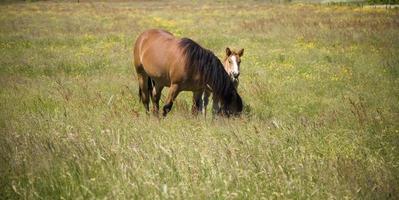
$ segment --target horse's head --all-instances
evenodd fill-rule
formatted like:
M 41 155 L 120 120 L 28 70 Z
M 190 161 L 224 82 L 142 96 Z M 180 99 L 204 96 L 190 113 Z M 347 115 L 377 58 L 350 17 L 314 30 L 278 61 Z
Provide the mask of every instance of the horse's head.
M 241 57 L 243 56 L 244 50 L 245 49 L 242 49 L 237 52 L 230 50 L 231 49 L 227 47 L 226 50 L 226 56 L 224 62 L 224 67 L 226 71 L 229 75 L 237 88 L 238 84 L 238 78 L 240 74 L 240 69 Z
M 242 112 L 243 108 L 243 104 L 242 100 L 240 96 L 235 89 L 234 89 L 229 96 L 231 97 L 228 99 L 224 99 L 224 101 L 222 101 L 222 105 L 221 114 L 224 115 L 230 116 L 231 115 L 238 115 Z

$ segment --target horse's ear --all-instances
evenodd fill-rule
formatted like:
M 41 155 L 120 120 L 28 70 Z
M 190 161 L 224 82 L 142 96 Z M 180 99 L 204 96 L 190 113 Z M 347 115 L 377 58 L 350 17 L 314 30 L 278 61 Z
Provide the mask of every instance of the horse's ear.
M 239 50 L 238 54 L 241 58 L 242 55 L 243 57 L 244 49 L 240 49 L 242 50 Z
M 228 46 L 226 49 L 226 55 L 229 56 L 233 53 L 232 52 Z

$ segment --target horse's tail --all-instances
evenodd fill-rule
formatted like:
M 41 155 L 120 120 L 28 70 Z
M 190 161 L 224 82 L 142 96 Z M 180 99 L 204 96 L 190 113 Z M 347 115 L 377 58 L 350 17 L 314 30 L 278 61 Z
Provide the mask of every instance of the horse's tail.
M 140 87 L 139 86 L 139 90 L 138 94 L 140 102 L 142 102 L 142 91 Z
M 148 82 L 147 80 L 148 88 L 147 86 L 149 94 L 151 96 L 152 96 L 153 84 L 153 82 L 151 78 L 149 76 L 148 78 Z M 142 92 L 143 92 L 141 88 L 139 86 L 139 90 L 138 95 L 141 102 L 142 102 L 142 94 L 143 96 Z
M 153 82 L 151 78 L 149 76 L 148 79 L 148 89 L 150 96 L 152 96 L 152 92 L 154 83 Z

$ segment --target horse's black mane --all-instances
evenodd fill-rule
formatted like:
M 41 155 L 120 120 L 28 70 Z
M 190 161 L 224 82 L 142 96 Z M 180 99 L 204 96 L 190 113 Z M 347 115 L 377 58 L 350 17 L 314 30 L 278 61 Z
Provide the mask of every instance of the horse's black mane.
M 237 92 L 231 79 L 228 75 L 223 66 L 220 60 L 209 50 L 202 47 L 198 44 L 192 40 L 188 38 L 182 38 L 180 42 L 180 47 L 184 49 L 184 53 L 187 61 L 186 64 L 189 67 L 193 67 L 198 70 L 206 84 L 209 84 L 213 90 L 214 94 L 218 95 L 219 97 L 225 99 L 226 103 L 230 103 L 232 99 L 231 99 L 234 92 Z

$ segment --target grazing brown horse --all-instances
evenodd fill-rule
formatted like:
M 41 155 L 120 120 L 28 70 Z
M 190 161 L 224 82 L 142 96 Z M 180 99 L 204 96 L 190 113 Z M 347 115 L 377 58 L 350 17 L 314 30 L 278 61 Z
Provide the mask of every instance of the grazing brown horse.
M 243 56 L 244 50 L 244 49 L 239 50 L 238 52 L 230 50 L 229 46 L 226 49 L 226 55 L 223 63 L 225 71 L 228 73 L 232 80 L 235 88 L 237 89 L 238 87 L 239 82 L 238 78 L 240 74 L 240 69 L 241 57 Z M 206 90 L 205 92 L 204 90 L 203 109 L 204 113 L 206 113 L 206 109 L 209 101 L 210 91 Z M 220 109 L 220 104 L 217 100 L 213 102 L 213 112 L 219 113 Z
M 238 114 L 242 111 L 243 107 L 242 101 L 235 87 L 233 82 L 225 70 L 223 65 L 220 61 L 211 51 L 204 48 L 192 40 L 187 38 L 178 39 L 168 32 L 163 30 L 155 29 L 144 31 L 137 39 L 134 48 L 134 64 L 137 74 L 139 85 L 139 95 L 148 113 L 149 110 L 149 99 L 151 98 L 155 113 L 158 113 L 161 92 L 164 87 L 170 87 L 163 110 L 164 117 L 171 109 L 174 101 L 180 91 L 193 91 L 193 111 L 201 111 L 201 99 L 204 91 L 213 91 L 213 101 L 221 102 L 221 113 L 228 116 L 231 114 Z

